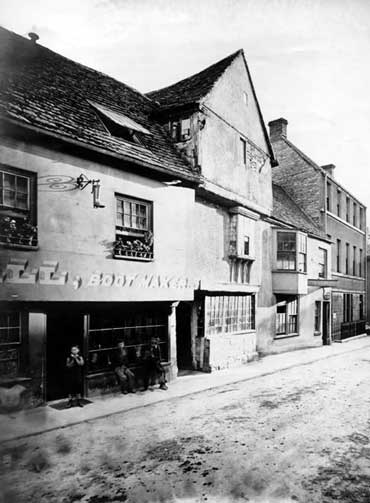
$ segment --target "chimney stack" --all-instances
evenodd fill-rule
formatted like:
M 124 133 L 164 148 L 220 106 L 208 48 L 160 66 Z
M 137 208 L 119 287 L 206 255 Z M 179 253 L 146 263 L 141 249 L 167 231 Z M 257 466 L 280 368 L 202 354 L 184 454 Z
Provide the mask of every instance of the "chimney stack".
M 328 175 L 333 176 L 334 174 L 335 165 L 333 164 L 329 164 L 325 165 L 322 165 L 321 168 L 325 170 L 328 174 Z
M 270 129 L 270 137 L 272 141 L 278 140 L 282 137 L 287 137 L 287 126 L 288 122 L 285 118 L 280 118 L 269 122 L 268 125 Z

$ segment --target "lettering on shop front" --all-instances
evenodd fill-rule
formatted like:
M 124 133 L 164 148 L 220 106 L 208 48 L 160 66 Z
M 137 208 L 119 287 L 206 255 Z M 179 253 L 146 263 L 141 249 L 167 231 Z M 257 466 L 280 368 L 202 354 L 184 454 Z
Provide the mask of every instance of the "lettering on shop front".
M 59 285 L 64 285 L 68 283 L 76 290 L 80 288 L 85 284 L 86 287 L 117 287 L 179 289 L 197 289 L 199 286 L 199 281 L 195 281 L 184 277 L 164 275 L 132 273 L 134 274 L 115 274 L 111 273 L 95 272 L 90 275 L 86 281 L 79 275 L 70 276 L 68 272 L 59 272 L 59 265 L 57 261 L 44 261 L 40 267 L 28 269 L 28 261 L 20 259 L 10 259 L 4 271 L 0 271 L 0 276 L 4 284 Z

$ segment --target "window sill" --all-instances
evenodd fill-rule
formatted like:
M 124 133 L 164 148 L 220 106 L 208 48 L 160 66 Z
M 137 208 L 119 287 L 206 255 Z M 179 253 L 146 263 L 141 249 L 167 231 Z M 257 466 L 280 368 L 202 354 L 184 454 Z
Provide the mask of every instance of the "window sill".
M 275 335 L 274 340 L 286 339 L 287 338 L 298 337 L 299 335 L 299 333 L 294 333 L 292 334 L 287 334 Z
M 307 277 L 307 272 L 300 271 L 291 269 L 273 269 L 272 272 L 275 273 L 290 273 L 306 275 Z
M 137 261 L 150 262 L 154 261 L 154 258 L 152 257 L 144 257 L 136 256 L 120 255 L 114 254 L 113 257 L 114 259 L 123 260 Z
M 23 250 L 36 251 L 39 249 L 38 245 L 25 245 L 13 243 L 8 243 L 0 242 L 0 245 L 5 248 L 12 249 L 18 249 Z

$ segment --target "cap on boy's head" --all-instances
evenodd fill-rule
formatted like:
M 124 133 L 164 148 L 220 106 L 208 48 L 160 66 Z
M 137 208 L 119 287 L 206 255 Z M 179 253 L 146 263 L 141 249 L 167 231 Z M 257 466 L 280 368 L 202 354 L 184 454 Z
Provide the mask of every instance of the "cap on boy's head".
M 118 346 L 121 347 L 125 345 L 124 341 L 123 340 L 119 340 L 117 343 Z
M 155 337 L 152 337 L 151 339 L 151 343 L 158 344 L 159 342 L 159 338 Z

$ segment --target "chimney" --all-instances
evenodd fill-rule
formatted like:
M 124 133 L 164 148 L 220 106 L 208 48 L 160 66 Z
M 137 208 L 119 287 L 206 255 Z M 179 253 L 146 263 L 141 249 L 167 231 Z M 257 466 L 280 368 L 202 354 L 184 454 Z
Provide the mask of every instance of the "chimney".
M 278 140 L 282 137 L 287 137 L 287 126 L 288 122 L 285 118 L 280 118 L 269 122 L 268 125 L 270 129 L 270 137 L 272 141 Z
M 35 33 L 34 32 L 30 32 L 29 34 L 28 32 L 28 35 L 31 41 L 32 41 L 35 45 L 38 39 L 39 41 L 39 36 Z
M 334 176 L 334 172 L 335 166 L 334 164 L 329 164 L 321 166 L 322 169 L 326 171 L 328 175 L 333 176 Z

